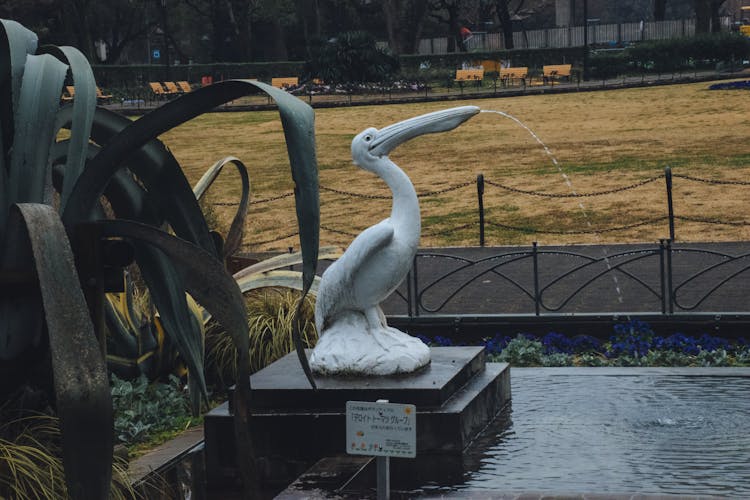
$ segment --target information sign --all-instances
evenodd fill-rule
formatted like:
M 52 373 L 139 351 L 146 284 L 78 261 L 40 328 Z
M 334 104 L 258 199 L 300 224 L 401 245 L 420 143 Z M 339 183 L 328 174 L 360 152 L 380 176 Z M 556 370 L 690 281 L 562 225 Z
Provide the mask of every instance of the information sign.
M 406 404 L 347 401 L 346 406 L 346 449 L 348 454 L 410 458 L 416 457 L 416 407 L 412 404 Z
M 159 49 L 155 49 L 152 51 L 152 55 L 153 59 L 160 59 L 160 51 Z

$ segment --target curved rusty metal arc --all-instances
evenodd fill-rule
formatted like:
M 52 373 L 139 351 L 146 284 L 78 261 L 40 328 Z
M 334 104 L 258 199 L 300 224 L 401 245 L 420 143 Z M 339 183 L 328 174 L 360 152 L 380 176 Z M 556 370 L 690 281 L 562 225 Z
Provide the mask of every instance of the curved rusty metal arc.
M 105 363 L 100 350 L 83 292 L 79 286 L 73 253 L 63 226 L 53 207 L 42 204 L 16 204 L 11 210 L 8 228 L 20 240 L 25 237 L 34 259 L 43 303 L 52 363 L 57 412 L 61 422 L 63 457 L 67 487 L 71 498 L 108 498 L 112 472 L 113 434 L 113 414 L 109 384 Z

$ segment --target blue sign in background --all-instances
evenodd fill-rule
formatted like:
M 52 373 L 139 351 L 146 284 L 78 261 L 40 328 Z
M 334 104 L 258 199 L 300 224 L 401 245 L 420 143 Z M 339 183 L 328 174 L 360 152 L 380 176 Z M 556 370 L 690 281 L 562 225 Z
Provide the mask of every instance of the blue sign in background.
M 159 59 L 160 57 L 160 50 L 158 49 L 154 49 L 152 53 L 152 54 L 153 59 Z

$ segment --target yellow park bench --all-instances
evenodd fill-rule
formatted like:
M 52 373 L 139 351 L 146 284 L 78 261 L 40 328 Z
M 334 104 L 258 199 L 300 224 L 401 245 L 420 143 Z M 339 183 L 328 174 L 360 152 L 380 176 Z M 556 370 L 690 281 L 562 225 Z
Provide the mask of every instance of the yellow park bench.
M 75 90 L 74 86 L 65 86 L 65 89 L 62 94 L 61 99 L 64 101 L 72 101 L 75 97 Z
M 478 69 L 460 69 L 456 71 L 455 81 L 459 83 L 461 89 L 461 93 L 463 93 L 464 82 L 475 82 L 477 86 L 481 86 L 484 75 L 484 71 L 483 67 Z
M 163 84 L 168 94 L 173 94 L 173 95 L 182 93 L 182 91 L 174 82 L 168 81 L 164 81 Z
M 455 81 L 460 82 L 470 81 L 481 82 L 484 78 L 484 69 L 482 68 L 480 69 L 462 69 L 456 70 Z
M 177 81 L 176 83 L 179 88 L 183 93 L 187 93 L 191 92 L 192 89 L 190 85 L 187 81 Z
M 96 89 L 97 95 L 97 99 L 105 101 L 113 98 L 113 95 L 108 93 L 106 95 L 102 90 L 102 89 L 97 86 Z
M 154 94 L 158 97 L 165 97 L 169 94 L 168 93 L 165 89 L 160 82 L 149 82 L 149 86 Z
M 528 76 L 528 67 L 509 67 L 507 68 L 500 68 L 499 74 L 499 78 L 504 86 L 511 84 L 512 85 L 515 80 L 525 83 Z
M 289 87 L 297 86 L 299 83 L 298 77 L 274 77 L 271 82 L 271 86 L 283 89 Z
M 543 65 L 543 80 L 545 84 L 549 83 L 554 85 L 554 81 L 559 81 L 559 79 L 565 77 L 569 82 L 571 77 L 571 64 L 562 64 L 558 65 Z
M 61 97 L 63 101 L 70 101 L 74 100 L 75 96 L 75 86 L 65 86 L 65 90 Z M 97 100 L 107 100 L 113 98 L 113 94 L 105 94 L 97 85 L 96 90 Z
M 156 97 L 161 98 L 169 98 L 172 96 L 180 94 L 181 92 L 176 86 L 173 82 L 149 82 L 149 86 Z

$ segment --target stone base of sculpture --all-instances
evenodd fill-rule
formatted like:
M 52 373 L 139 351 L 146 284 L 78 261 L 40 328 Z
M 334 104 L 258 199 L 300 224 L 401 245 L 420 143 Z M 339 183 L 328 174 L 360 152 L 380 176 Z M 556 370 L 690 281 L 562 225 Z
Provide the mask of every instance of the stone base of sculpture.
M 363 315 L 354 312 L 338 317 L 336 324 L 326 330 L 319 340 L 310 357 L 310 365 L 313 372 L 324 375 L 355 375 L 378 376 L 414 372 L 430 363 L 430 348 L 420 340 L 383 323 L 374 327 L 368 323 Z
M 351 401 L 375 401 L 382 399 L 395 403 L 411 403 L 417 407 L 417 459 L 392 458 L 392 473 L 401 472 L 424 485 L 428 482 L 445 480 L 448 474 L 439 464 L 463 466 L 463 454 L 510 400 L 510 370 L 506 363 L 487 363 L 484 348 L 476 346 L 430 348 L 430 363 L 416 372 L 389 376 L 314 376 L 317 389 L 311 388 L 295 353 L 291 353 L 251 376 L 250 410 L 252 419 L 248 425 L 262 482 L 268 486 L 278 485 L 277 493 L 323 457 L 346 456 L 346 402 Z M 227 402 L 209 412 L 204 419 L 206 474 L 210 490 L 235 483 L 237 477 L 235 423 L 232 406 Z M 309 492 L 284 498 L 320 497 Z M 363 498 L 365 495 L 353 495 L 346 498 Z M 418 472 L 410 473 L 412 464 Z M 225 498 L 217 494 L 209 498 Z M 464 470 L 455 470 L 461 477 Z

